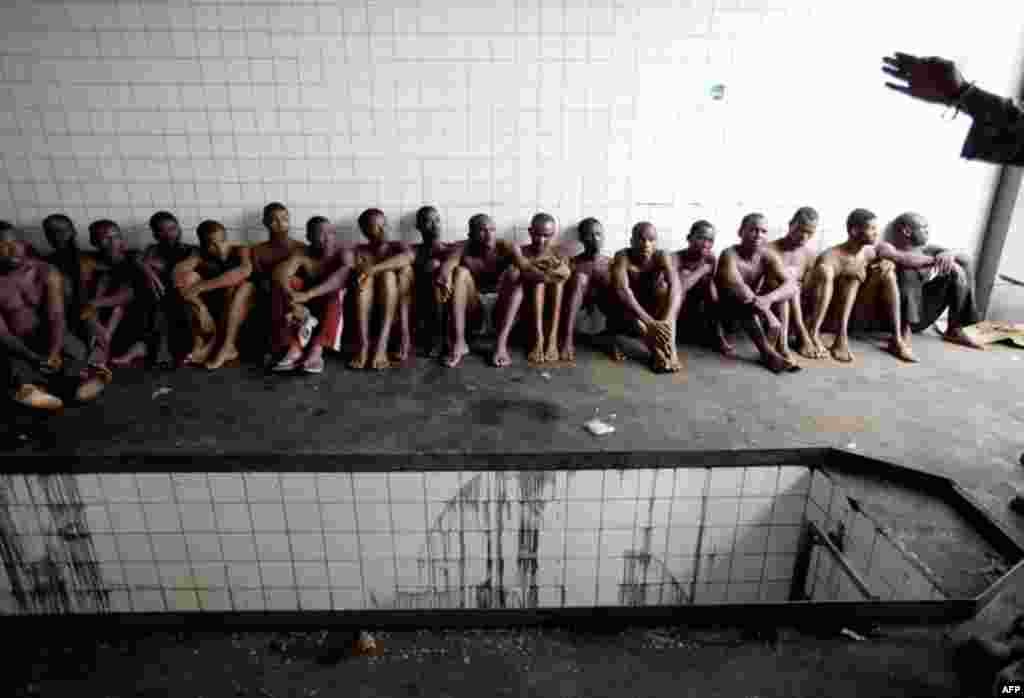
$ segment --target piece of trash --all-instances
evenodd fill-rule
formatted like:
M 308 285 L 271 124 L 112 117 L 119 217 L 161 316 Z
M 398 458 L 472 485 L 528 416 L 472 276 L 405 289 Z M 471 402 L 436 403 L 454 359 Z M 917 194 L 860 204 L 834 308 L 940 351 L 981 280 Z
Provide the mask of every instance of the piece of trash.
M 470 659 L 467 655 L 465 658 L 464 656 L 464 662 L 465 664 L 469 664 L 470 663 Z
M 163 395 L 168 394 L 172 392 L 172 388 L 168 387 L 161 387 L 157 389 L 157 390 L 153 392 L 151 399 L 155 399 Z
M 600 436 L 614 432 L 615 427 L 599 419 L 595 418 L 585 423 L 583 426 L 595 436 Z
M 608 415 L 608 419 L 613 420 L 615 419 L 617 415 L 616 413 L 611 413 L 613 414 Z
M 842 628 L 839 633 L 850 638 L 857 641 L 866 641 L 867 638 L 847 628 Z
M 357 655 L 379 655 L 381 652 L 377 645 L 373 636 L 367 632 L 360 630 L 356 646 Z
M 540 373 L 541 377 L 542 377 L 547 380 L 550 380 L 552 376 L 549 372 L 544 371 Z
M 856 443 L 852 442 L 851 442 L 846 445 L 846 449 L 850 449 L 852 450 L 857 448 Z

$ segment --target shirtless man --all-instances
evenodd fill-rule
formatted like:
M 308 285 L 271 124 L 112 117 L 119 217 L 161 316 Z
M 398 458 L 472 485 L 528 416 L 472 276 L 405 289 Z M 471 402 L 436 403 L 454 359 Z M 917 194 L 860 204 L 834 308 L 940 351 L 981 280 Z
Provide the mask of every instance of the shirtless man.
M 920 332 L 930 326 L 948 309 L 948 326 L 942 337 L 947 341 L 979 349 L 985 348 L 964 332 L 963 327 L 978 323 L 979 317 L 975 306 L 972 261 L 966 253 L 957 253 L 935 245 L 928 245 L 929 231 L 928 221 L 921 215 L 913 212 L 906 212 L 896 217 L 886 228 L 885 239 L 877 244 L 878 254 L 895 262 L 900 295 L 901 339 L 910 347 L 912 332 Z
M 805 206 L 797 209 L 789 223 L 788 231 L 785 236 L 769 243 L 768 247 L 781 258 L 787 277 L 796 280 L 804 291 L 806 277 L 813 265 L 816 254 L 809 246 L 810 241 L 816 233 L 819 220 L 818 212 L 813 208 Z M 805 323 L 801 293 L 784 302 L 777 303 L 772 309 L 777 315 L 780 322 L 779 337 L 775 348 L 789 361 L 793 360 L 789 342 L 791 324 L 797 331 L 797 353 L 807 358 L 817 358 L 817 352 Z
M 138 261 L 138 253 L 129 251 L 118 224 L 111 220 L 95 220 L 89 227 L 90 242 L 99 252 L 94 275 L 86 289 L 87 293 L 79 311 L 79 318 L 83 324 L 90 349 L 87 372 L 112 378 L 107 365 L 116 340 L 122 346 L 129 346 L 141 337 L 144 331 L 145 303 L 141 298 L 145 291 L 145 280 Z
M 359 214 L 358 223 L 366 242 L 356 246 L 354 253 L 355 259 L 352 275 L 356 301 L 358 351 L 347 366 L 354 369 L 363 369 L 368 365 L 375 370 L 391 368 L 406 361 L 409 357 L 412 343 L 410 315 L 412 298 L 414 253 L 410 246 L 402 242 L 386 240 L 388 225 L 383 211 L 372 207 Z M 400 327 L 400 351 L 388 356 L 387 349 L 396 314 Z M 370 319 L 374 309 L 379 310 L 380 332 L 371 358 L 370 335 Z
M 415 256 L 413 264 L 415 283 L 415 291 L 413 301 L 415 321 L 415 332 L 416 342 L 422 355 L 429 357 L 435 354 L 438 344 L 443 342 L 445 332 L 441 326 L 443 306 L 437 302 L 434 281 L 437 272 L 452 246 L 440 240 L 441 228 L 441 218 L 436 208 L 432 206 L 423 206 L 416 212 L 416 227 L 423 241 L 413 245 Z
M 146 337 L 134 343 L 126 353 L 112 359 L 111 363 L 117 366 L 127 366 L 137 359 L 154 356 L 156 365 L 167 368 L 174 366 L 174 358 L 171 351 L 171 336 L 182 324 L 182 304 L 175 291 L 173 273 L 177 264 L 196 253 L 196 247 L 182 242 L 180 225 L 174 215 L 166 211 L 159 211 L 150 218 L 149 224 L 155 243 L 147 247 L 142 257 L 138 258 L 149 293 L 145 310 Z
M 584 250 L 571 261 L 571 275 L 566 284 L 564 300 L 566 304 L 561 331 L 560 360 L 568 362 L 575 362 L 575 351 L 574 338 L 578 314 L 581 308 L 590 309 L 597 306 L 607 318 L 613 299 L 613 293 L 611 279 L 611 258 L 601 254 L 604 238 L 604 230 L 602 224 L 596 218 L 588 217 L 579 222 L 577 226 L 578 239 L 583 244 Z
M 513 245 L 499 241 L 496 245 L 498 253 L 510 256 L 512 264 L 502 275 L 499 285 L 498 303 L 495 310 L 498 328 L 498 333 L 493 363 L 497 367 L 503 367 L 512 363 L 507 345 L 509 336 L 516 321 L 524 295 L 529 295 L 532 323 L 533 346 L 527 358 L 532 364 L 558 360 L 559 355 L 557 342 L 564 285 L 571 273 L 567 259 L 561 260 L 551 243 L 558 231 L 555 219 L 549 214 L 541 212 L 534 215 L 529 226 L 530 243 L 518 248 Z
M 680 278 L 682 300 L 678 323 L 692 324 L 692 332 L 704 341 L 714 337 L 714 343 L 719 352 L 728 357 L 735 357 L 735 348 L 727 339 L 718 310 L 718 292 L 715 280 L 717 260 L 713 252 L 716 231 L 713 225 L 705 220 L 697 220 L 691 227 L 687 237 L 688 247 L 673 254 L 673 260 Z
M 283 322 L 288 346 L 287 354 L 271 369 L 277 373 L 299 369 L 307 373 L 322 373 L 324 369 L 323 350 L 329 348 L 336 352 L 341 350 L 344 303 L 354 259 L 351 249 L 341 245 L 337 240 L 335 226 L 324 216 L 314 216 L 306 223 L 307 247 L 279 264 L 274 270 L 274 308 L 284 307 L 274 313 Z
M 229 342 L 234 345 L 245 314 L 251 307 L 253 288 L 249 279 L 252 269 L 250 248 L 240 243 L 227 240 L 225 227 L 217 221 L 207 220 L 199 224 L 196 233 L 200 244 L 198 250 L 174 268 L 174 285 L 185 307 L 192 335 L 192 348 L 182 363 L 194 365 L 205 365 L 214 350 Z M 235 303 L 240 295 L 242 300 Z
M 796 279 L 788 278 L 781 257 L 766 244 L 767 229 L 764 215 L 752 212 L 743 218 L 739 230 L 741 242 L 722 252 L 716 273 L 716 281 L 720 297 L 720 306 L 723 317 L 737 320 L 750 337 L 759 351 L 762 364 L 775 373 L 800 371 L 800 367 L 784 357 L 773 347 L 780 329 L 780 322 L 772 311 L 772 306 L 799 294 L 799 285 Z M 766 287 L 774 287 L 773 291 L 759 293 L 763 282 Z
M 855 309 L 855 305 L 859 306 L 861 315 L 875 311 L 875 296 L 894 331 L 887 348 L 894 355 L 907 362 L 918 361 L 901 336 L 900 304 L 899 289 L 892 252 L 888 248 L 880 252 L 875 247 L 879 237 L 877 218 L 871 211 L 859 208 L 852 211 L 846 221 L 849 240 L 825 251 L 815 261 L 809 279 L 814 306 L 814 317 L 811 329 L 811 337 L 817 358 L 824 358 L 830 353 L 837 361 L 850 362 L 855 358 L 849 349 L 848 328 Z M 831 312 L 838 331 L 831 349 L 826 349 L 819 333 Z
M 78 338 L 66 330 L 64 278 L 60 271 L 30 253 L 27 244 L 17 239 L 14 228 L 0 229 L 0 376 L 11 398 L 17 403 L 30 408 L 53 411 L 60 410 L 69 397 L 85 402 L 95 399 L 107 382 L 93 376 L 83 381 L 76 364 L 84 363 L 86 348 Z
M 468 240 L 453 245 L 435 274 L 435 296 L 438 304 L 447 309 L 448 351 L 443 360 L 444 366 L 455 368 L 469 351 L 466 335 L 467 323 L 474 332 L 483 326 L 486 312 L 485 299 L 495 300 L 501 276 L 511 263 L 511 258 L 498 252 L 495 222 L 490 216 L 480 213 L 470 217 L 468 224 Z
M 44 219 L 42 225 L 43 231 L 54 252 L 44 258 L 53 267 L 59 270 L 64 276 L 65 310 L 67 325 L 83 342 L 88 335 L 79 319 L 81 306 L 95 284 L 96 269 L 99 260 L 97 255 L 90 251 L 80 250 L 76 241 L 77 232 L 73 223 L 69 217 L 63 214 L 52 214 Z
M 239 358 L 238 338 L 242 325 L 254 309 L 267 308 L 273 316 L 272 295 L 272 278 L 274 267 L 302 247 L 302 243 L 290 238 L 289 214 L 287 208 L 279 202 L 271 202 L 263 208 L 262 222 L 269 234 L 269 240 L 251 246 L 249 262 L 246 266 L 250 271 L 249 286 L 243 285 L 232 294 L 227 313 L 228 324 L 225 330 L 222 344 L 210 360 L 205 363 L 206 369 L 215 370 Z M 271 354 L 275 356 L 283 354 L 287 350 L 285 338 L 271 333 Z M 271 328 L 282 324 L 271 317 Z
M 609 322 L 617 334 L 639 331 L 651 352 L 652 368 L 655 372 L 675 372 L 681 369 L 675 345 L 676 325 L 682 299 L 680 278 L 669 254 L 657 249 L 657 230 L 651 222 L 638 222 L 631 231 L 631 246 L 616 253 L 612 262 L 611 272 L 613 288 L 618 302 L 613 304 Z M 615 360 L 624 360 L 625 356 L 616 338 L 613 351 Z

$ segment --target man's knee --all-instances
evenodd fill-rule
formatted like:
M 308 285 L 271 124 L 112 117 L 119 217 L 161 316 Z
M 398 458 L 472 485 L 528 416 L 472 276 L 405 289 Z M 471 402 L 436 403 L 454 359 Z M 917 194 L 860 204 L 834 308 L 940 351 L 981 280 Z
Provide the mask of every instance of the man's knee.
M 202 277 L 198 273 L 193 271 L 194 272 L 183 272 L 174 274 L 175 287 L 179 290 L 184 290 L 202 281 Z
M 472 282 L 472 275 L 468 268 L 459 266 L 454 268 L 452 279 L 453 286 L 465 285 Z

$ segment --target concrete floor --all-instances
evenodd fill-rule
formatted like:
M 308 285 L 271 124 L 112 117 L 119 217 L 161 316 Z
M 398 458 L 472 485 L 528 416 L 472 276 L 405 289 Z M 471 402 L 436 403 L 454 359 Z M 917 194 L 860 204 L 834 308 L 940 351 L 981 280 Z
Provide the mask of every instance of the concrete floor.
M 881 350 L 884 336 L 865 336 L 853 341 L 854 365 L 803 360 L 803 372 L 777 377 L 754 363 L 753 346 L 740 343 L 741 360 L 727 360 L 701 347 L 682 346 L 683 372 L 657 376 L 637 361 L 615 364 L 600 354 L 581 347 L 577 366 L 528 366 L 522 349 L 513 354 L 515 365 L 498 371 L 485 365 L 484 354 L 470 356 L 454 371 L 422 358 L 406 369 L 382 373 L 348 371 L 336 357 L 321 376 L 266 376 L 259 367 L 246 365 L 210 373 L 196 369 L 164 373 L 123 370 L 98 405 L 68 411 L 49 425 L 59 438 L 48 446 L 23 442 L 16 453 L 56 452 L 82 456 L 147 452 L 172 454 L 260 452 L 295 453 L 517 452 L 788 448 L 806 446 L 836 446 L 954 478 L 1019 540 L 1024 542 L 1024 520 L 1006 509 L 1015 487 L 1024 487 L 1021 381 L 1024 376 L 1024 350 L 994 344 L 985 352 L 949 345 L 931 331 L 914 339 L 921 364 L 904 364 Z M 949 637 L 1004 628 L 1014 613 L 1024 612 L 1024 590 L 1010 588 L 973 621 L 960 627 L 924 631 L 909 664 L 898 669 L 921 678 L 913 691 L 878 690 L 878 695 L 961 695 L 949 672 Z M 922 503 L 891 494 L 872 499 L 872 511 L 898 531 L 908 547 L 932 564 L 949 569 L 985 562 L 980 557 L 965 564 L 954 527 Z M 763 652 L 749 644 L 715 663 L 712 673 L 731 687 L 729 695 L 776 695 L 760 684 L 747 686 L 737 677 L 771 670 L 779 649 Z M 793 669 L 804 684 L 779 669 L 792 693 L 775 684 L 779 695 L 845 694 L 810 679 L 822 666 L 813 660 L 820 640 L 805 640 Z M 892 666 L 864 643 L 836 644 L 837 656 L 855 664 L 859 678 L 849 683 L 849 696 L 871 675 L 881 687 Z M 597 415 L 616 425 L 615 433 L 597 438 L 583 430 L 583 423 Z M 522 676 L 514 682 L 516 695 L 530 695 Z M 572 681 L 569 666 L 546 670 Z M 659 693 L 662 677 L 639 693 Z M 441 660 L 433 670 L 446 673 L 452 668 Z M 603 664 L 598 654 L 588 671 Z M 893 641 L 879 639 L 876 650 Z

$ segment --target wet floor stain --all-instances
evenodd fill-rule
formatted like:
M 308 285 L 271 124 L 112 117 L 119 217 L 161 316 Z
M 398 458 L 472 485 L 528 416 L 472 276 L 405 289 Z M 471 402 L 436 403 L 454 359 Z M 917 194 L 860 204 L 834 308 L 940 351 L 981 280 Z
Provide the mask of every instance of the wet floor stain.
M 474 402 L 469 409 L 469 414 L 472 420 L 480 424 L 495 426 L 502 424 L 505 420 L 513 418 L 523 418 L 544 423 L 550 423 L 563 419 L 566 415 L 565 409 L 556 404 L 551 402 L 536 400 L 483 399 Z

